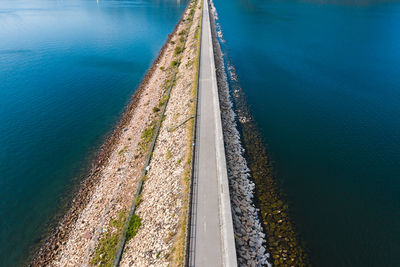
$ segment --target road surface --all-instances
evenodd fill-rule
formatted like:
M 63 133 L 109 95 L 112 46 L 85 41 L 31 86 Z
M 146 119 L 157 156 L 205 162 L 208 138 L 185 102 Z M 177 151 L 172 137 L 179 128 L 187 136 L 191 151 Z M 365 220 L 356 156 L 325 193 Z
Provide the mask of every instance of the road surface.
M 201 36 L 200 59 L 197 117 L 196 126 L 196 137 L 194 167 L 191 224 L 191 231 L 189 253 L 189 266 L 203 267 L 226 266 L 237 267 L 233 231 L 232 219 L 224 149 L 215 68 L 208 5 L 208 0 L 203 0 L 202 34 Z

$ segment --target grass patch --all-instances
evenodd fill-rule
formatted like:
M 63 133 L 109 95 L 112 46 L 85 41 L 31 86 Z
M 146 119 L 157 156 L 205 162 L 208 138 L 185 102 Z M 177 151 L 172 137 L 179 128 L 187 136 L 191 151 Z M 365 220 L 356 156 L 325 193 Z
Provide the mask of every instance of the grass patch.
M 123 149 L 121 149 L 118 153 L 118 155 L 122 155 L 125 151 L 126 153 L 126 151 L 128 147 L 126 146 L 124 146 Z
M 174 67 L 178 67 L 179 65 L 179 61 L 175 60 L 174 59 L 171 63 L 171 66 Z
M 190 9 L 190 12 L 187 20 L 190 22 L 193 21 L 194 14 L 195 12 L 195 8 L 194 7 Z
M 176 56 L 180 54 L 184 51 L 184 49 L 183 45 L 181 46 L 179 46 L 179 45 L 175 47 L 174 52 L 174 56 Z
M 172 156 L 172 154 L 170 150 L 167 150 L 166 159 L 169 160 Z
M 153 112 L 155 113 L 160 111 L 161 110 L 157 107 L 153 107 Z
M 143 132 L 141 136 L 141 140 L 139 144 L 140 148 L 144 151 L 145 151 L 148 145 L 151 141 L 154 134 L 155 128 L 155 126 L 153 122 L 152 124 L 147 127 Z
M 90 262 L 92 265 L 99 266 L 112 266 L 120 239 L 125 222 L 127 217 L 125 212 L 121 212 L 118 214 L 118 218 L 110 221 L 110 228 L 99 241 L 99 244 L 94 253 L 94 255 Z
M 169 235 L 165 238 L 164 239 L 163 241 L 166 243 L 169 243 L 171 241 L 175 234 L 173 231 L 171 231 L 167 234 Z
M 187 161 L 187 165 L 191 165 L 191 157 L 189 157 Z
M 187 67 L 185 68 L 188 68 L 192 66 L 194 61 L 192 60 L 188 60 L 188 61 L 185 66 Z
M 135 214 L 133 214 L 129 222 L 129 223 L 126 234 L 126 240 L 127 242 L 134 237 L 137 233 L 141 225 L 141 223 L 142 219 L 138 216 Z
M 197 40 L 200 36 L 199 37 L 200 33 L 200 26 L 198 26 L 195 31 L 194 36 L 195 39 Z
M 140 193 L 137 198 L 135 200 L 135 207 L 138 207 L 140 204 L 140 202 L 141 204 L 143 200 Z
M 167 99 L 167 95 L 165 94 L 161 99 L 159 103 L 159 107 L 163 107 Z

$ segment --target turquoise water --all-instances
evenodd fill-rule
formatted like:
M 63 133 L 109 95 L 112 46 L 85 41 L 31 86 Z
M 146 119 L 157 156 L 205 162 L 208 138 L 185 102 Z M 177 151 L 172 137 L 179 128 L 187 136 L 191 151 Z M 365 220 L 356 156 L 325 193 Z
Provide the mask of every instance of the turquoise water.
M 227 55 L 233 63 L 248 102 L 272 157 L 277 176 L 286 194 L 296 227 L 309 250 L 311 260 L 315 266 L 400 266 L 400 1 L 363 1 L 231 0 L 214 0 L 226 42 L 224 46 Z
M 0 266 L 16 266 L 26 259 L 30 249 L 39 239 L 52 219 L 62 207 L 87 166 L 88 161 L 117 121 L 125 105 L 136 88 L 183 12 L 186 2 L 168 0 L 158 1 L 126 0 L 122 1 L 90 0 L 1 0 L 0 5 Z

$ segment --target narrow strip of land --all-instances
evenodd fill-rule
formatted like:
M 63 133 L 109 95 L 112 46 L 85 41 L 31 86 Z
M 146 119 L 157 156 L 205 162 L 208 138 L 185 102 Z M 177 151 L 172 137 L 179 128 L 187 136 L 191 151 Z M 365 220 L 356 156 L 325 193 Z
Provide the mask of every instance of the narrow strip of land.
M 197 126 L 195 164 L 193 183 L 192 210 L 192 228 L 191 232 L 189 265 L 198 267 L 207 266 L 236 266 L 236 255 L 235 251 L 229 193 L 226 170 L 225 156 L 223 143 L 216 77 L 208 7 L 208 1 L 204 0 L 203 9 L 200 63 L 197 120 Z
M 119 241 L 123 235 L 132 203 L 135 203 L 135 213 L 128 222 L 127 241 L 120 266 L 183 266 L 186 249 L 187 211 L 189 179 L 192 167 L 192 143 L 194 107 L 195 103 L 194 98 L 197 85 L 194 81 L 198 70 L 196 62 L 198 56 L 201 6 L 198 0 L 191 0 L 179 22 L 163 47 L 153 65 L 146 74 L 140 86 L 136 91 L 118 126 L 102 149 L 96 164 L 72 202 L 72 208 L 68 211 L 32 261 L 31 266 L 112 266 L 118 249 Z M 136 199 L 135 194 L 143 183 L 141 194 Z M 157 142 L 151 152 L 152 141 L 156 137 Z M 161 125 L 158 137 L 156 133 L 157 125 Z M 143 168 L 147 169 L 146 176 L 142 177 Z M 150 164 L 146 161 L 151 156 Z M 164 117 L 161 111 L 165 108 Z

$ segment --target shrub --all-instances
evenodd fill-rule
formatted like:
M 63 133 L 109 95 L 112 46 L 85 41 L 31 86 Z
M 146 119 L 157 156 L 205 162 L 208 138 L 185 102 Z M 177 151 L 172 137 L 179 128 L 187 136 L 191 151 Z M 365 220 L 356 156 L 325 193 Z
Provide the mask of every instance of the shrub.
M 174 67 L 175 67 L 179 66 L 179 62 L 175 60 L 171 62 L 171 66 Z
M 141 218 L 135 214 L 133 214 L 129 222 L 128 228 L 126 234 L 126 241 L 128 241 L 136 235 L 138 230 L 141 225 Z
M 175 46 L 174 54 L 175 56 L 181 54 L 183 52 L 184 48 L 183 46 L 177 46 L 176 48 Z

